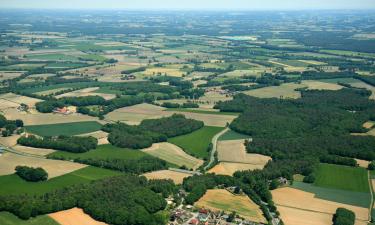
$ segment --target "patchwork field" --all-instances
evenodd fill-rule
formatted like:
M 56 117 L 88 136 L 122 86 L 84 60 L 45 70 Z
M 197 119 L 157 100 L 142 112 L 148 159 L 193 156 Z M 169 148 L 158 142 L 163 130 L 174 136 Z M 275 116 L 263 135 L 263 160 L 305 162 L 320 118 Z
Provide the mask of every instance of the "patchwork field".
M 95 121 L 86 121 L 84 122 L 64 123 L 56 124 L 40 125 L 26 126 L 25 128 L 27 132 L 35 134 L 41 136 L 48 136 L 69 135 L 76 135 L 94 132 L 100 130 L 102 126 L 101 124 Z
M 318 213 L 330 214 L 330 219 L 338 207 L 343 207 L 352 210 L 356 215 L 358 222 L 364 222 L 368 220 L 369 211 L 368 208 L 361 207 L 329 201 L 315 198 L 314 194 L 307 192 L 288 187 L 284 187 L 272 191 L 273 199 L 277 206 L 282 206 L 295 209 L 300 210 Z M 298 214 L 293 215 L 288 213 L 285 215 L 281 214 L 282 218 L 284 216 L 293 220 L 292 218 L 303 219 L 298 217 Z
M 224 129 L 220 127 L 214 127 L 206 126 L 202 128 L 189 134 L 184 135 L 168 139 L 168 143 L 169 142 L 178 146 L 182 148 L 184 151 L 193 156 L 204 159 L 208 157 L 209 153 L 208 149 L 209 145 L 211 142 L 213 137 L 222 130 Z
M 4 176 L 0 176 L 0 186 L 2 187 L 0 190 L 0 195 L 21 194 L 43 194 L 65 187 L 77 184 L 83 183 L 87 183 L 94 180 L 102 179 L 108 177 L 121 175 L 121 173 L 115 171 L 94 167 L 89 166 L 76 171 L 71 173 L 56 177 L 44 182 L 28 182 L 22 179 L 18 176 L 14 174 Z
M 38 216 L 34 218 L 32 218 L 28 220 L 24 220 L 20 219 L 14 215 L 8 212 L 0 212 L 0 224 L 3 225 L 61 225 L 47 215 L 43 216 Z
M 262 169 L 265 167 L 262 165 L 258 165 L 243 163 L 237 163 L 225 162 L 221 162 L 208 171 L 208 173 L 214 173 L 218 175 L 226 175 L 231 176 L 237 171 L 242 171 L 251 170 Z
M 251 199 L 244 195 L 234 195 L 226 190 L 218 189 L 213 190 L 208 190 L 205 195 L 196 202 L 195 206 L 209 209 L 219 211 L 224 211 L 228 213 L 235 211 L 239 215 L 244 218 L 255 222 L 266 223 L 266 221 L 262 214 L 259 206 L 254 203 Z
M 65 161 L 53 160 L 34 157 L 20 155 L 8 152 L 1 155 L 0 158 L 0 175 L 5 175 L 14 174 L 16 166 L 21 165 L 33 167 L 41 167 L 47 171 L 50 179 L 51 178 L 63 175 L 80 169 L 86 167 L 86 165 Z
M 190 169 L 196 169 L 203 164 L 203 160 L 195 158 L 196 157 L 191 156 L 186 153 L 179 147 L 175 145 L 165 142 L 163 143 L 154 143 L 150 148 L 144 149 L 141 151 L 146 153 L 169 162 L 178 166 L 185 166 Z
M 49 217 L 53 219 L 59 223 L 61 225 L 72 225 L 76 224 L 83 225 L 106 225 L 106 223 L 97 221 L 95 220 L 83 211 L 82 209 L 78 208 L 72 208 L 72 209 L 61 211 L 54 213 L 49 214 Z
M 191 174 L 184 173 L 175 171 L 167 170 L 162 170 L 158 171 L 155 171 L 143 174 L 146 178 L 150 180 L 155 179 L 171 179 L 173 180 L 175 184 L 182 184 L 184 178 L 191 176 Z
M 262 98 L 289 98 L 296 99 L 301 97 L 301 95 L 299 91 L 295 91 L 295 89 L 301 88 L 305 87 L 305 85 L 293 83 L 286 83 L 279 86 L 276 86 L 268 87 L 246 91 L 244 93 L 251 96 Z

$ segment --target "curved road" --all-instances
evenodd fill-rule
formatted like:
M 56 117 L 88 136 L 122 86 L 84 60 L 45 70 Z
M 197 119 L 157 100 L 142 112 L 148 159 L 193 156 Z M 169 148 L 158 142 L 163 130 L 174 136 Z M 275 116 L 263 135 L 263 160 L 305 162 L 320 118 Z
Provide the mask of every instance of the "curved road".
M 227 126 L 226 128 L 214 136 L 211 143 L 212 143 L 212 148 L 210 156 L 210 160 L 208 164 L 204 167 L 204 170 L 208 170 L 206 169 L 209 168 L 214 161 L 215 159 L 215 154 L 217 150 L 217 142 L 219 137 L 229 130 L 229 129 Z

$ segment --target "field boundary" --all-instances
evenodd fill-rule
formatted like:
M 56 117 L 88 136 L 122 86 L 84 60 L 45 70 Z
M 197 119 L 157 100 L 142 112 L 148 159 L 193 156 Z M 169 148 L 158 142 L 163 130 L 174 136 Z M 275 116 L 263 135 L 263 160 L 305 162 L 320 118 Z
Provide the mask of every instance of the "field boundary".
M 370 191 L 371 198 L 371 202 L 369 208 L 369 221 L 373 220 L 372 219 L 372 212 L 374 205 L 374 188 L 372 184 L 370 171 L 368 169 L 367 173 L 368 171 L 368 179 Z
M 217 151 L 217 144 L 219 137 L 226 133 L 229 129 L 227 126 L 225 129 L 224 129 L 213 137 L 212 140 L 212 149 L 210 155 L 210 159 L 206 166 L 205 165 L 204 170 L 208 170 L 206 169 L 209 168 L 214 161 L 215 159 L 215 154 Z

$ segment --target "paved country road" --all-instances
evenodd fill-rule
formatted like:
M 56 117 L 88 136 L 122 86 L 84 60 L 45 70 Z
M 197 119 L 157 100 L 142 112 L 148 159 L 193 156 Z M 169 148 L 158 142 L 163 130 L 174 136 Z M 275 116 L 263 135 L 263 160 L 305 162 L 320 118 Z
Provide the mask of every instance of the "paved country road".
M 214 136 L 211 143 L 212 143 L 212 148 L 210 156 L 210 160 L 208 164 L 204 167 L 204 171 L 205 170 L 211 166 L 215 159 L 215 154 L 217 150 L 217 144 L 218 138 L 228 131 L 229 129 L 227 126 L 226 128 Z

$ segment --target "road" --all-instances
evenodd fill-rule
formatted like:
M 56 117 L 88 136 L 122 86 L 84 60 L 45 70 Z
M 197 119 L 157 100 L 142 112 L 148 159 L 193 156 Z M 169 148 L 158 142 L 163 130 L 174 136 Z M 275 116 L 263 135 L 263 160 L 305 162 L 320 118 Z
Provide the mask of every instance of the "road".
M 0 145 L 0 149 L 1 147 L 4 151 L 19 155 L 30 157 L 38 158 L 42 158 L 45 159 L 46 157 L 44 156 L 33 154 L 28 153 L 19 151 L 16 150 L 11 147 L 6 147 L 2 145 Z
M 204 167 L 204 170 L 208 170 L 206 169 L 209 168 L 212 164 L 213 163 L 214 163 L 215 158 L 215 154 L 217 150 L 217 144 L 218 138 L 229 130 L 228 126 L 227 128 L 226 128 L 214 136 L 211 143 L 212 143 L 212 148 L 210 156 L 210 160 L 208 164 Z
M 373 220 L 372 219 L 372 215 L 371 211 L 373 207 L 374 202 L 374 198 L 373 194 L 375 191 L 375 187 L 372 186 L 372 181 L 370 173 L 370 171 L 368 171 L 368 178 L 370 190 L 371 197 L 371 201 L 369 209 L 370 210 L 369 217 L 369 221 Z

